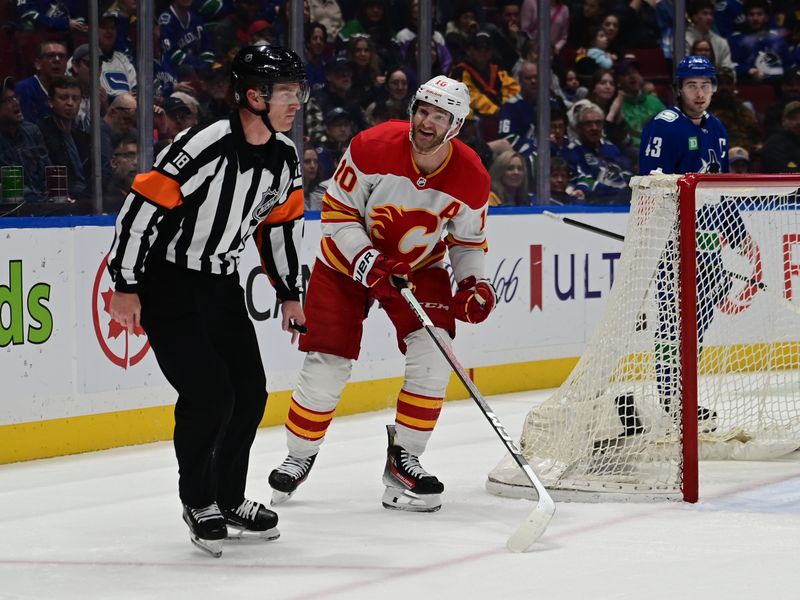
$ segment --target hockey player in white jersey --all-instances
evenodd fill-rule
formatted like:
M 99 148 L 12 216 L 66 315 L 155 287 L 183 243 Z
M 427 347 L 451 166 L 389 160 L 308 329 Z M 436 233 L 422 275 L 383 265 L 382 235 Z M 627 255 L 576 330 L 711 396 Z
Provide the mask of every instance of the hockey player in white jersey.
M 398 396 L 395 423 L 387 426 L 389 439 L 384 479 L 383 507 L 429 513 L 439 509 L 444 485 L 418 462 L 439 417 L 451 368 L 391 282 L 392 276 L 410 279 L 416 295 L 441 333 L 449 339 L 455 336 L 455 319 L 478 324 L 488 317 L 496 302 L 494 288 L 484 277 L 484 259 L 487 248 L 485 226 L 490 179 L 477 154 L 455 138 L 469 111 L 469 94 L 465 84 L 440 75 L 419 86 L 410 106 L 410 122 L 393 120 L 358 134 L 345 153 L 325 194 L 321 213 L 322 241 L 308 287 L 305 307 L 308 331 L 299 344 L 307 354 L 285 423 L 289 455 L 269 476 L 274 504 L 287 500 L 309 474 L 360 349 L 362 325 L 373 302 L 377 300 L 394 325 L 398 347 L 405 355 L 405 378 Z M 454 295 L 444 260 L 448 254 L 458 287 Z

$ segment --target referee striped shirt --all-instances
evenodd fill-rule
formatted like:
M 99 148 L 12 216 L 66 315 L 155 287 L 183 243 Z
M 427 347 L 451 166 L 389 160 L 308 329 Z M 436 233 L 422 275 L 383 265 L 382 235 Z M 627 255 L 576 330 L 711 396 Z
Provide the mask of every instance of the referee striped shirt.
M 245 138 L 237 110 L 229 117 L 203 128 L 182 131 L 158 156 L 151 172 L 137 175 L 116 221 L 115 237 L 109 257 L 109 271 L 119 292 L 136 292 L 145 275 L 148 260 L 161 260 L 204 273 L 225 275 L 235 273 L 245 242 L 254 234 L 264 268 L 281 300 L 299 300 L 301 280 L 299 253 L 302 235 L 304 202 L 298 154 L 293 142 L 281 133 L 273 134 L 265 145 L 250 145 Z

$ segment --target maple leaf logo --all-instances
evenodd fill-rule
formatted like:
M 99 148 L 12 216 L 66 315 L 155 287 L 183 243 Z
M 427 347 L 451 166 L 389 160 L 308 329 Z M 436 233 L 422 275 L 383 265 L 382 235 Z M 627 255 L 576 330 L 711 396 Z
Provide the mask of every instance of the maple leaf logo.
M 130 334 L 123 325 L 111 317 L 110 305 L 114 292 L 109 283 L 110 279 L 107 271 L 108 255 L 99 264 L 92 289 L 92 299 L 91 306 L 93 327 L 96 339 L 102 352 L 111 363 L 123 369 L 127 369 L 141 362 L 149 352 L 150 344 L 145 331 L 138 325 Z M 108 318 L 108 328 L 105 327 L 105 318 Z M 120 345 L 124 345 L 124 351 L 120 353 Z M 112 345 L 109 340 L 120 340 Z
M 110 317 L 110 305 L 111 298 L 113 294 L 113 290 L 109 288 L 107 291 L 100 293 L 103 300 L 103 310 L 109 315 L 110 319 L 107 339 L 115 339 L 122 333 L 127 333 L 126 329 L 116 320 Z M 140 336 L 145 335 L 145 331 L 139 325 L 134 327 L 133 335 Z

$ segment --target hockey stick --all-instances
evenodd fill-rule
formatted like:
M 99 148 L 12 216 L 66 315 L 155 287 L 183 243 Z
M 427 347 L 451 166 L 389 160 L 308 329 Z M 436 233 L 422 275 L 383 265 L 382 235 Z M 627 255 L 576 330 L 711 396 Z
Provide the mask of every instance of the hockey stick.
M 513 552 L 523 552 L 539 539 L 548 526 L 555 512 L 555 505 L 551 497 L 518 448 L 454 354 L 412 292 L 406 280 L 394 277 L 392 281 L 444 356 L 458 377 L 504 444 L 507 449 L 538 493 L 538 502 L 535 509 L 526 520 L 508 540 L 506 546 Z
M 726 269 L 726 274 L 733 278 L 757 287 L 764 292 L 770 297 L 780 302 L 782 306 L 793 312 L 800 314 L 800 304 L 792 302 L 763 282 L 741 274 Z M 569 225 L 608 237 L 615 240 L 625 242 L 625 236 L 586 223 L 556 214 L 549 211 L 543 211 L 544 215 Z

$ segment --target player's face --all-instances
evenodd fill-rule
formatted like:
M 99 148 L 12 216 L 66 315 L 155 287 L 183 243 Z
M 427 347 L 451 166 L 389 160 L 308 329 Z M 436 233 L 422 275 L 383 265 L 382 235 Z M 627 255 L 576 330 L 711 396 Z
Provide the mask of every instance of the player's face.
M 699 118 L 707 110 L 714 92 L 714 86 L 709 78 L 701 77 L 703 78 L 689 78 L 684 80 L 680 90 L 684 112 L 691 118 Z
M 444 139 L 449 129 L 452 117 L 450 113 L 433 105 L 423 102 L 419 102 L 412 121 L 412 138 L 417 150 L 424 152 L 433 150 L 444 143 Z

